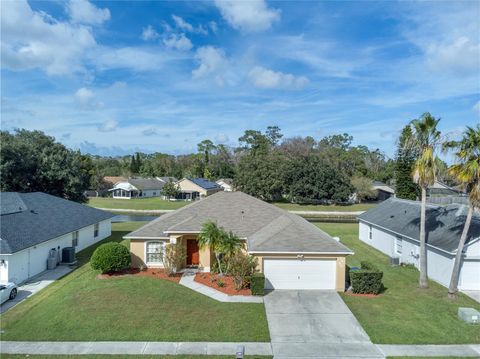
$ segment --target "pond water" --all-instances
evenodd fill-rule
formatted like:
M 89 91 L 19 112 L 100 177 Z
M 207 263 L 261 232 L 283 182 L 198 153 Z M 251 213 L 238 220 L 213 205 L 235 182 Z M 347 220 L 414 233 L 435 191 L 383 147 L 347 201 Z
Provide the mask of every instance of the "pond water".
M 145 221 L 151 221 L 159 217 L 160 216 L 148 215 L 138 215 L 120 214 L 112 218 L 112 223 L 126 222 Z

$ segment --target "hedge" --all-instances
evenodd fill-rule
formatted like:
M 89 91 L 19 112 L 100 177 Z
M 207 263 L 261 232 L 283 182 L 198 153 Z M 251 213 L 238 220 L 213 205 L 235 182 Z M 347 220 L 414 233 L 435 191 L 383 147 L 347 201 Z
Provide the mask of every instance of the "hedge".
M 91 258 L 90 262 L 92 269 L 99 270 L 103 273 L 117 272 L 126 269 L 130 267 L 131 263 L 131 256 L 129 251 L 127 247 L 119 243 L 115 242 L 109 242 L 99 246 L 94 252 Z
M 383 289 L 383 285 L 382 280 L 383 276 L 383 272 L 379 271 L 375 266 L 368 262 L 361 262 L 361 270 L 350 271 L 350 281 L 352 288 L 353 293 L 362 294 L 379 294 Z
M 265 277 L 263 273 L 254 273 L 251 278 L 251 291 L 253 295 L 264 295 Z

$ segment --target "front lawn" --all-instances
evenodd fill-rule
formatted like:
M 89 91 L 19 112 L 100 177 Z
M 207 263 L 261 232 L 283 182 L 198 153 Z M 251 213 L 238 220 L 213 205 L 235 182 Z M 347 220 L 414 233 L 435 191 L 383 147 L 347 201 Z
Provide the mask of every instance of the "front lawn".
M 109 279 L 96 279 L 97 273 L 92 270 L 88 261 L 94 249 L 88 249 L 78 254 L 82 264 L 80 268 L 5 313 L 1 317 L 2 340 L 34 341 L 220 341 L 228 342 L 251 341 L 269 341 L 269 333 L 263 304 L 223 303 L 216 301 L 170 281 L 134 276 L 128 276 Z M 113 224 L 113 234 L 108 240 L 121 241 L 121 236 L 144 224 L 140 222 Z
M 377 298 L 354 297 L 342 294 L 342 298 L 352 311 L 374 343 L 383 344 L 463 344 L 480 343 L 480 326 L 467 324 L 457 319 L 457 307 L 473 307 L 480 311 L 480 305 L 461 293 L 457 301 L 450 301 L 447 297 L 447 289 L 435 282 L 430 281 L 428 290 L 419 290 L 418 285 L 419 272 L 415 268 L 407 267 L 391 267 L 387 256 L 358 240 L 358 224 L 315 223 L 318 227 L 334 236 L 339 236 L 344 244 L 354 251 L 355 255 L 347 257 L 347 263 L 351 266 L 359 266 L 361 260 L 367 260 L 377 265 L 384 273 L 384 284 L 387 290 Z

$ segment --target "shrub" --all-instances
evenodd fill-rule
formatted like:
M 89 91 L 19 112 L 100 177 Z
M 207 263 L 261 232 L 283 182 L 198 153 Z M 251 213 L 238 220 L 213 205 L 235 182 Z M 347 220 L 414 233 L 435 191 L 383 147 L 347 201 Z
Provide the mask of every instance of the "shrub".
M 251 278 L 254 272 L 257 265 L 256 259 L 254 257 L 245 254 L 239 251 L 236 255 L 231 258 L 229 263 L 231 275 L 233 276 L 234 283 L 237 290 L 250 287 Z
M 225 285 L 225 284 L 222 280 L 218 280 L 217 282 L 217 286 L 220 287 L 224 287 Z
M 219 274 L 220 273 L 218 263 L 216 260 L 214 260 L 211 266 L 211 273 L 215 274 Z M 224 260 L 224 258 L 221 258 L 220 260 L 222 271 L 225 274 L 229 274 L 231 273 L 227 273 L 227 264 Z
M 177 268 L 181 267 L 186 258 L 186 249 L 181 245 L 177 244 L 167 243 L 162 257 L 163 259 L 164 271 L 168 276 L 172 276 L 176 274 Z
M 109 242 L 99 246 L 94 252 L 90 260 L 91 266 L 94 270 L 99 270 L 103 273 L 117 272 L 125 269 L 130 267 L 131 263 L 131 256 L 128 248 L 121 244 L 116 242 Z
M 265 279 L 265 277 L 263 273 L 254 273 L 251 278 L 251 291 L 253 295 L 264 295 Z
M 379 271 L 375 266 L 370 263 L 366 262 L 361 262 L 361 270 L 350 271 L 350 281 L 352 288 L 353 293 L 364 294 L 378 294 L 382 291 L 383 287 L 382 279 L 383 277 L 383 272 Z

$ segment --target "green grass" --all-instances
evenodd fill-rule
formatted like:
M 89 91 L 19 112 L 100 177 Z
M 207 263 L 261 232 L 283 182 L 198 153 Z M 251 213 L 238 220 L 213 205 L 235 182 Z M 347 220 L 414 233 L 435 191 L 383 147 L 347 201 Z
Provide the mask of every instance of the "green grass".
M 480 311 L 480 304 L 460 293 L 458 300 L 452 301 L 447 298 L 447 289 L 433 281 L 429 282 L 429 289 L 425 290 L 418 289 L 418 281 L 419 273 L 415 268 L 407 267 L 391 267 L 387 256 L 358 240 L 358 224 L 347 224 L 317 223 L 316 225 L 333 236 L 339 236 L 344 244 L 354 251 L 355 255 L 347 257 L 347 263 L 351 266 L 359 266 L 361 260 L 368 260 L 377 265 L 384 273 L 384 284 L 387 290 L 377 298 L 354 297 L 342 294 L 343 299 L 359 321 L 374 343 L 383 344 L 463 344 L 480 343 L 480 326 L 467 324 L 457 318 L 458 307 L 473 307 Z
M 88 204 L 93 207 L 115 209 L 149 210 L 172 210 L 180 208 L 192 202 L 186 201 L 171 201 L 163 200 L 157 197 L 158 198 L 130 199 L 96 198 L 90 198 Z M 309 211 L 338 211 L 342 212 L 357 211 L 365 211 L 375 206 L 375 204 L 365 203 L 367 204 L 358 204 L 339 206 L 341 205 L 303 205 L 288 203 L 272 203 L 275 205 L 286 210 Z
M 207 358 L 222 359 L 231 359 L 232 355 L 228 356 L 206 355 L 33 355 L 11 354 L 5 354 L 1 354 L 2 359 L 19 359 L 23 358 L 46 359 L 203 359 Z M 270 356 L 252 356 L 246 355 L 245 358 L 248 359 L 266 359 L 273 358 Z
M 92 270 L 88 261 L 94 248 L 90 248 L 77 254 L 81 265 L 78 269 L 1 315 L 1 329 L 5 331 L 0 338 L 4 340 L 31 341 L 214 341 L 269 341 L 269 333 L 263 304 L 225 303 L 218 302 L 173 282 L 143 277 L 125 277 L 101 280 L 96 278 L 97 273 Z M 121 241 L 122 235 L 144 224 L 140 222 L 113 224 L 112 237 L 106 240 Z
M 150 210 L 174 210 L 182 207 L 192 202 L 184 201 L 172 201 L 164 200 L 155 196 L 154 198 L 130 199 L 97 198 L 89 198 L 88 205 L 99 208 L 120 209 Z

